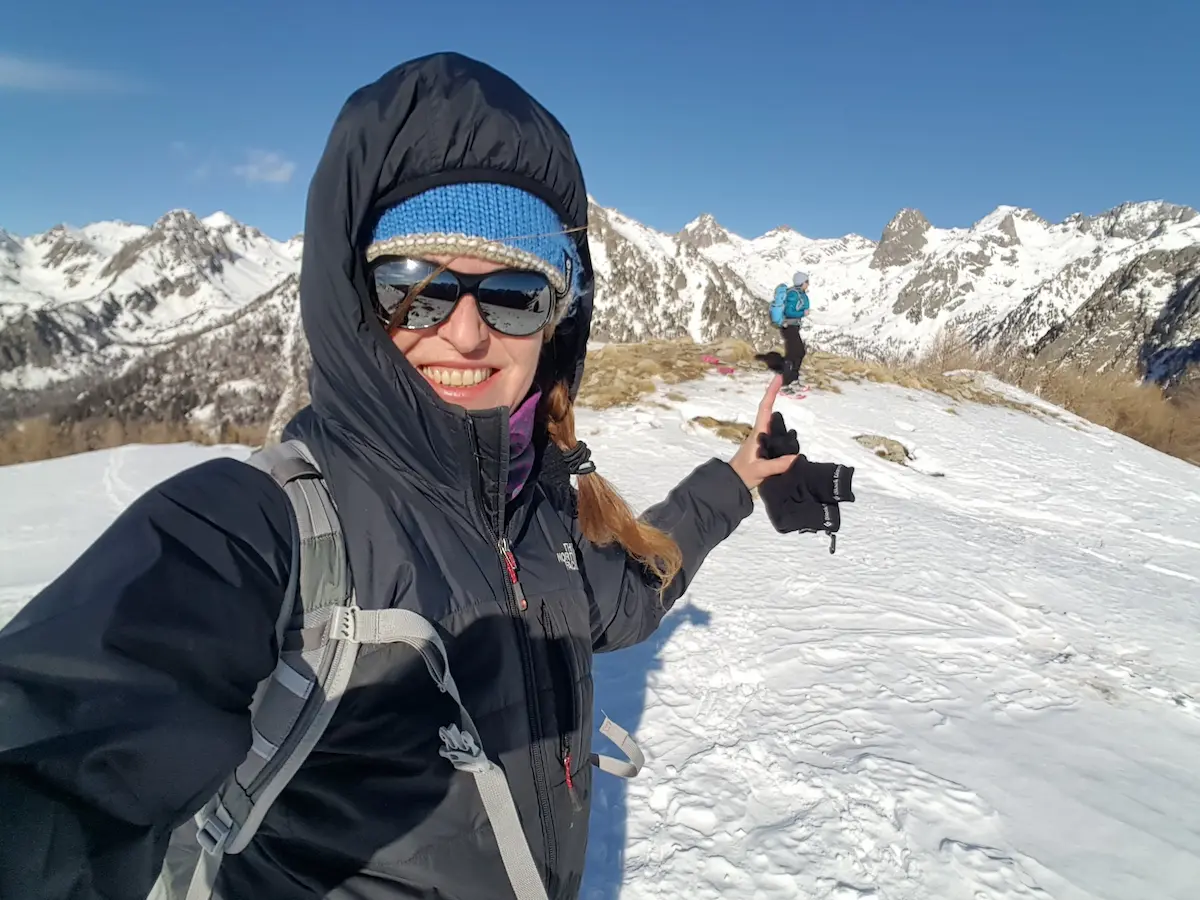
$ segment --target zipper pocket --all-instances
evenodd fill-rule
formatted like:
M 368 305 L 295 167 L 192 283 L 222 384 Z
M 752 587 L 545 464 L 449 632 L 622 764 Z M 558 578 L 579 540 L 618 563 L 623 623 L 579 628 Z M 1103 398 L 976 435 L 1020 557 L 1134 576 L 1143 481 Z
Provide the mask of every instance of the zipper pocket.
M 561 659 L 564 685 L 554 684 L 555 694 L 568 700 L 566 714 L 560 716 L 556 703 L 556 714 L 558 718 L 559 738 L 558 762 L 563 767 L 565 781 L 574 811 L 579 813 L 584 808 L 574 782 L 574 776 L 579 760 L 579 755 L 573 735 L 581 731 L 583 718 L 582 701 L 579 680 L 582 675 L 563 610 L 557 606 L 558 600 L 544 599 L 542 603 L 542 624 L 548 644 Z M 561 627 L 558 619 L 560 615 L 564 618 Z

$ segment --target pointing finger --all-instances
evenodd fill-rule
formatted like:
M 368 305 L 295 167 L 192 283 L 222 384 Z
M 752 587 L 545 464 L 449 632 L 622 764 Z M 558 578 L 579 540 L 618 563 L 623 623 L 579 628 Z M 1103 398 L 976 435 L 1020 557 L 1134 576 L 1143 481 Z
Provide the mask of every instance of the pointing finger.
M 777 374 L 772 379 L 766 390 L 758 408 L 755 426 L 755 431 L 759 433 L 766 432 L 769 426 L 773 405 L 782 385 L 782 376 Z

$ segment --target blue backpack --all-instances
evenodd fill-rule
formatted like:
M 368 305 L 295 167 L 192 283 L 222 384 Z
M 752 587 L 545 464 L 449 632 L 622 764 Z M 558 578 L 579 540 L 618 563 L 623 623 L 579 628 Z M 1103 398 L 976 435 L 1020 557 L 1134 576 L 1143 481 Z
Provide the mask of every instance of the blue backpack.
M 770 308 L 770 315 L 772 323 L 777 326 L 783 326 L 786 319 L 799 319 L 804 317 L 808 309 L 808 301 L 806 296 L 795 287 L 784 284 L 780 284 L 775 290 L 773 301 Z

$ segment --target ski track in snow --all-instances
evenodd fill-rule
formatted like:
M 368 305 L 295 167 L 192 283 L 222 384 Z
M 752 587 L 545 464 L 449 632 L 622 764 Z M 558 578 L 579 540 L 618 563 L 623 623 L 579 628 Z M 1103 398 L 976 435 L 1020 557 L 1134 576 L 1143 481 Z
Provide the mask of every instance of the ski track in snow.
M 125 480 L 123 474 L 125 463 L 129 452 L 127 447 L 118 447 L 111 451 L 108 462 L 105 467 L 102 481 L 106 497 L 118 513 L 126 507 L 137 496 Z
M 891 387 L 846 385 L 842 392 L 777 401 L 811 459 L 854 464 L 856 504 L 845 504 L 836 556 L 823 535 L 777 535 L 759 509 L 715 552 L 658 633 L 641 646 L 597 658 L 597 708 L 635 732 L 649 759 L 645 771 L 629 784 L 597 774 L 584 900 L 673 897 L 1003 900 L 1195 900 L 1200 877 L 1200 588 L 1200 470 L 1075 419 L 1044 420 L 1006 409 L 954 404 L 941 397 Z M 16 501 L 0 542 L 0 614 L 9 614 L 66 564 L 137 492 L 187 464 L 244 449 L 179 447 L 133 447 L 0 471 L 0 490 Z M 676 387 L 688 400 L 600 412 L 579 410 L 578 433 L 594 448 L 597 464 L 638 508 L 652 502 L 695 464 L 735 448 L 687 422 L 694 415 L 751 421 L 764 379 L 715 376 Z M 895 436 L 915 454 L 910 468 L 883 461 L 852 441 L 861 432 Z M 60 486 L 68 501 L 47 501 L 48 485 Z

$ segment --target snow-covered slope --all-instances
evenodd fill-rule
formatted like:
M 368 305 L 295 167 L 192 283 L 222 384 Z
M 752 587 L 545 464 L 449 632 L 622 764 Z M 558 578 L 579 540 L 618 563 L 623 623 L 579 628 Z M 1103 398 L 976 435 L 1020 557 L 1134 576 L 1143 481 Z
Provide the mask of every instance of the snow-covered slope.
M 584 899 L 667 898 L 893 900 L 1194 900 L 1200 880 L 1200 603 L 1200 470 L 1061 412 L 1038 418 L 1003 407 L 979 407 L 887 385 L 845 385 L 842 392 L 778 402 L 811 458 L 854 464 L 856 504 L 845 505 L 836 556 L 822 536 L 779 536 L 759 508 L 705 564 L 687 596 L 648 643 L 597 659 L 597 707 L 636 732 L 650 761 L 630 785 L 598 776 Z M 0 470 L 0 621 L 63 569 L 141 490 L 180 468 L 217 455 L 245 455 L 245 448 L 131 447 Z M 711 455 L 729 456 L 733 446 L 688 423 L 694 415 L 751 421 L 763 378 L 715 376 L 673 388 L 688 399 L 602 412 L 579 410 L 579 428 L 600 467 L 639 508 L 660 498 L 666 487 Z M 873 456 L 853 440 L 864 432 L 901 440 L 915 456 L 906 468 Z
M 718 263 L 691 243 L 650 228 L 614 210 L 591 206 L 589 241 L 596 273 L 596 297 L 593 335 L 604 340 L 629 341 L 690 335 L 699 342 L 725 336 L 754 340 L 767 335 L 770 323 L 764 319 L 762 295 L 748 286 L 739 272 Z
M 1126 204 L 1097 217 L 1075 216 L 1054 225 L 1025 209 L 1002 206 L 969 228 L 937 229 L 917 210 L 902 210 L 885 228 L 879 243 L 858 235 L 814 241 L 784 226 L 752 240 L 730 233 L 706 214 L 676 234 L 662 233 L 592 202 L 590 240 L 597 271 L 595 338 L 622 341 L 688 334 L 701 341 L 729 335 L 757 342 L 776 340 L 765 313 L 774 286 L 800 268 L 811 273 L 813 310 L 806 326 L 816 346 L 854 354 L 903 353 L 927 347 L 946 325 L 958 328 L 977 342 L 1038 354 L 1042 361 L 1074 360 L 1096 369 L 1139 365 L 1161 378 L 1173 377 L 1190 361 L 1200 360 L 1200 217 L 1191 208 L 1156 202 Z M 237 314 L 297 273 L 303 238 L 277 242 L 219 212 L 202 220 L 185 211 L 172 211 L 151 228 L 115 222 L 55 230 L 22 240 L 0 232 L 0 390 L 56 385 L 68 397 L 126 372 L 139 359 Z M 0 409 L 29 409 L 47 395 L 0 395 Z M 239 326 L 253 331 L 257 321 L 249 315 Z

